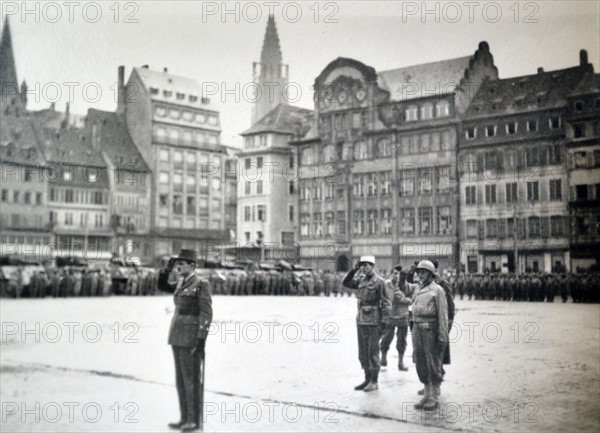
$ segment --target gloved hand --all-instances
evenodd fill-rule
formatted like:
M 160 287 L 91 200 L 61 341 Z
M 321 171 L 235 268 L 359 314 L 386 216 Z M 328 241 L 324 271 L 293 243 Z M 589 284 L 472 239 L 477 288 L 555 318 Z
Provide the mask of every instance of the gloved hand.
M 206 340 L 204 339 L 198 339 L 197 338 L 196 345 L 192 350 L 192 354 L 193 356 L 196 352 L 200 353 L 203 353 L 205 349 L 205 344 Z
M 361 264 L 360 259 L 358 259 L 353 268 L 356 272 L 357 271 L 361 268 Z
M 169 259 L 168 263 L 166 268 L 169 273 L 173 270 L 175 262 L 176 262 L 176 258 L 173 257 Z

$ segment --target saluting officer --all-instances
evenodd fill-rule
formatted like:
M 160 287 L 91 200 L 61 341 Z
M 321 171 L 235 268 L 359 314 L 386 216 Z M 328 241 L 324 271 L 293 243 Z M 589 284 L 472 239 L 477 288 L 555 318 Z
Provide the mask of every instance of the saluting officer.
M 374 272 L 375 260 L 374 256 L 363 256 L 346 276 L 343 281 L 343 285 L 350 289 L 355 289 L 358 302 L 357 327 L 358 337 L 359 360 L 365 374 L 365 381 L 354 388 L 355 390 L 374 391 L 378 389 L 378 376 L 380 368 L 379 349 L 379 339 L 387 323 L 391 309 L 391 298 L 386 288 L 384 280 Z M 360 268 L 362 273 L 357 279 L 353 279 Z
M 172 347 L 175 363 L 176 381 L 181 417 L 179 422 L 169 424 L 170 428 L 186 431 L 196 430 L 200 424 L 200 410 L 201 400 L 199 383 L 200 361 L 204 354 L 205 344 L 212 318 L 212 310 L 211 287 L 208 280 L 200 279 L 194 272 L 196 264 L 196 252 L 192 250 L 182 249 L 179 253 L 178 257 L 170 259 L 167 268 L 160 270 L 158 280 L 158 289 L 174 293 L 175 311 L 170 328 L 168 342 Z M 176 283 L 168 283 L 169 275 L 174 269 L 177 273 L 178 279 Z

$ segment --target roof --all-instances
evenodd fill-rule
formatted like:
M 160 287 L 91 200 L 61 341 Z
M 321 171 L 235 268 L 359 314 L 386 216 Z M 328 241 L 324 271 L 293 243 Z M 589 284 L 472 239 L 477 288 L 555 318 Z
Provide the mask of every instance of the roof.
M 422 64 L 384 71 L 378 72 L 378 86 L 382 89 L 386 90 L 390 92 L 390 99 L 394 101 L 418 98 L 430 95 L 433 91 L 437 95 L 454 92 L 463 79 L 465 74 L 465 70 L 469 68 L 472 56 L 468 56 L 453 59 Z
M 482 84 L 472 101 L 466 113 L 467 117 L 474 117 L 491 114 L 495 115 L 510 114 L 562 107 L 566 105 L 566 98 L 569 93 L 575 90 L 589 71 L 591 65 L 585 65 L 554 71 L 542 72 L 532 75 L 495 80 L 490 80 Z
M 569 96 L 575 96 L 587 94 L 600 93 L 600 74 L 587 73 L 575 89 Z
M 313 111 L 306 109 L 292 106 L 285 104 L 279 104 L 248 129 L 240 134 L 243 136 L 268 132 L 272 132 L 300 136 L 304 136 L 310 129 Z
M 202 99 L 202 90 L 197 81 L 194 79 L 171 74 L 167 72 L 160 72 L 152 70 L 146 67 L 135 67 L 133 70 L 139 77 L 153 100 L 209 110 L 217 111 L 216 107 L 207 99 Z M 172 96 L 164 96 L 163 90 L 172 91 Z M 186 96 L 182 99 L 176 99 L 176 93 L 180 93 Z M 150 93 L 150 88 L 155 88 L 160 91 L 155 94 Z M 195 102 L 190 101 L 189 95 L 197 97 Z
M 91 134 L 85 129 L 78 129 L 74 128 L 60 129 L 48 128 L 38 125 L 37 128 L 40 144 L 48 161 L 65 164 L 82 165 L 89 165 L 97 167 L 106 167 L 106 164 L 99 150 L 93 147 L 91 141 Z
M 150 169 L 128 133 L 127 126 L 122 116 L 116 113 L 93 109 L 89 109 L 88 111 L 86 128 L 91 135 L 91 140 L 97 139 L 99 144 L 98 148 L 105 153 L 112 163 L 134 171 L 149 172 Z
M 0 138 L 0 161 L 22 164 L 26 164 L 45 163 L 45 158 L 37 143 L 37 137 L 32 123 L 32 119 L 27 116 L 18 116 L 2 113 L 1 117 Z

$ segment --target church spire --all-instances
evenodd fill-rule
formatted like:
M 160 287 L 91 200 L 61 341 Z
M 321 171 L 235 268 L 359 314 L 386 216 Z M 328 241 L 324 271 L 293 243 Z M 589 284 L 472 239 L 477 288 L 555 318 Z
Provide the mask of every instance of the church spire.
M 278 35 L 274 17 L 273 15 L 269 15 L 266 31 L 261 54 L 261 63 L 266 64 L 280 64 L 282 61 L 282 56 L 280 47 L 280 43 Z
M 275 20 L 273 15 L 269 15 L 261 53 L 261 61 L 253 64 L 253 76 L 254 82 L 258 84 L 257 97 L 252 112 L 252 124 L 254 124 L 279 104 L 287 104 L 288 65 L 283 64 L 279 38 L 276 27 Z
M 18 92 L 18 84 L 11 37 L 9 19 L 7 18 L 3 30 L 0 45 L 0 81 L 1 91 L 4 92 L 8 91 L 14 94 Z

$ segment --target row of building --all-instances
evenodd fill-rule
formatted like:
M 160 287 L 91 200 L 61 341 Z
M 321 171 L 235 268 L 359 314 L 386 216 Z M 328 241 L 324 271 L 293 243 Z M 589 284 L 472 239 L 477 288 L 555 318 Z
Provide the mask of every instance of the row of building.
M 339 58 L 328 64 L 314 81 L 315 104 L 312 110 L 287 105 L 283 92 L 258 99 L 253 108 L 251 127 L 243 132 L 244 148 L 236 152 L 221 143 L 219 113 L 201 93 L 197 81 L 144 67 L 134 67 L 126 84 L 124 67 L 118 69 L 119 96 L 116 112 L 89 110 L 82 123 L 52 109 L 35 112 L 26 110 L 26 85 L 18 88 L 8 22 L 0 46 L 0 79 L 2 86 L 2 214 L 0 234 L 3 250 L 33 251 L 51 243 L 56 249 L 99 249 L 104 254 L 133 255 L 147 262 L 185 247 L 234 259 L 295 260 L 312 267 L 344 271 L 361 255 L 374 254 L 381 269 L 425 258 L 436 258 L 443 267 L 470 273 L 578 270 L 598 265 L 594 249 L 600 241 L 600 80 L 582 49 L 578 66 L 501 80 L 488 44 L 482 41 L 473 54 L 459 58 L 379 72 L 355 59 Z M 254 80 L 259 87 L 283 89 L 288 83 L 288 65 L 284 64 L 274 18 L 269 16 L 260 61 L 254 64 Z M 135 104 L 127 100 L 130 88 L 136 89 Z
M 379 267 L 389 269 L 398 262 L 409 264 L 423 258 L 437 259 L 443 267 L 470 273 L 581 270 L 599 266 L 594 250 L 600 243 L 600 78 L 582 49 L 578 66 L 556 71 L 537 70 L 535 74 L 501 80 L 488 44 L 482 41 L 473 54 L 459 58 L 379 72 L 355 59 L 338 58 L 325 67 L 314 82 L 315 102 L 313 111 L 292 107 L 279 100 L 244 133 L 245 147 L 238 157 L 248 167 L 297 165 L 298 173 L 292 183 L 284 170 L 276 174 L 275 181 L 257 191 L 250 180 L 238 183 L 238 243 L 262 241 L 273 258 L 286 253 L 279 248 L 292 241 L 300 244 L 299 259 L 304 265 L 346 271 L 360 255 L 375 254 Z M 274 21 L 269 19 L 262 59 L 271 75 L 260 79 L 285 84 L 288 77 L 278 73 L 289 68 L 283 64 Z

